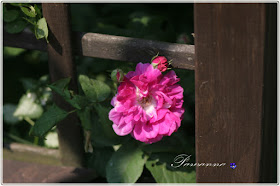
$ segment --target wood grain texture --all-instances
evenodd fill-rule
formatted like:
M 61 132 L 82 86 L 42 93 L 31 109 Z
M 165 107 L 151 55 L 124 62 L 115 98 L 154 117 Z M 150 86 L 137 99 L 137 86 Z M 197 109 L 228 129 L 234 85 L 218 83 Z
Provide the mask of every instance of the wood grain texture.
M 133 62 L 137 63 L 141 61 L 142 62 L 150 62 L 151 58 L 159 52 L 160 55 L 166 56 L 168 60 L 174 59 L 172 65 L 175 68 L 194 70 L 194 45 L 179 44 L 156 41 L 135 38 L 109 35 L 95 33 L 91 33 L 73 32 L 73 36 L 72 38 L 74 42 L 73 47 L 73 51 L 74 55 L 93 57 L 116 60 L 120 61 Z M 46 51 L 46 42 L 43 40 L 37 40 L 32 32 L 27 29 L 25 29 L 22 33 L 18 34 L 9 34 L 4 31 L 4 46 L 8 46 L 15 47 L 24 48 L 32 50 L 37 50 Z
M 196 145 L 196 161 L 200 163 L 207 162 L 211 163 L 220 162 L 225 162 L 227 166 L 221 167 L 197 167 L 196 171 L 197 175 L 197 182 L 241 182 L 260 182 L 260 176 L 263 171 L 271 171 L 269 170 L 261 170 L 261 162 L 265 160 L 261 157 L 262 149 L 263 118 L 264 72 L 265 57 L 266 23 L 266 8 L 265 4 L 195 4 L 195 43 L 196 59 L 195 64 L 196 68 L 195 79 Z M 237 168 L 233 169 L 230 168 L 230 163 L 236 163 Z
M 76 53 L 83 56 L 102 58 L 122 61 L 135 62 L 150 62 L 151 58 L 159 53 L 159 55 L 163 55 L 169 60 L 173 59 L 172 64 L 173 68 L 178 68 L 194 70 L 194 46 L 192 45 L 179 44 L 171 43 L 156 41 L 134 38 L 101 34 L 93 33 L 80 33 L 76 32 L 74 37 L 75 39 L 75 44 L 74 44 Z
M 72 50 L 71 31 L 70 21 L 69 6 L 68 4 L 42 3 L 43 14 L 47 21 L 49 29 L 49 43 L 47 47 L 48 51 L 49 71 L 52 83 L 53 82 L 63 78 L 71 77 L 71 81 L 68 88 L 72 90 L 77 93 L 77 81 L 75 67 L 73 60 Z M 84 159 L 83 138 L 83 132 L 76 113 L 71 114 L 57 125 L 58 136 L 59 140 L 59 145 L 62 163 L 68 165 L 79 167 L 83 166 Z M 53 93 L 53 99 L 56 104 L 63 109 L 69 111 L 70 111 L 75 109 L 65 102 L 63 98 L 57 94 Z

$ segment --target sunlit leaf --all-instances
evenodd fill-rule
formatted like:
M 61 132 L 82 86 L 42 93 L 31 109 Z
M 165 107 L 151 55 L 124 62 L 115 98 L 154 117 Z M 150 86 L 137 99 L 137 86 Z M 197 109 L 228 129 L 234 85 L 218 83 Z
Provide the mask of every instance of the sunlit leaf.
M 30 17 L 36 17 L 36 12 L 33 6 L 26 7 L 22 6 L 20 7 L 22 11 L 25 15 L 26 15 Z
M 79 81 L 84 92 L 87 97 L 93 102 L 100 102 L 105 100 L 106 99 L 107 99 L 111 92 L 111 90 L 109 86 L 103 82 L 96 80 L 90 78 L 84 75 L 80 75 L 79 77 Z
M 35 34 L 37 39 L 45 38 L 47 41 L 48 35 L 48 28 L 47 23 L 45 18 L 42 18 L 38 20 L 36 29 L 35 30 Z
M 171 165 L 173 162 L 177 154 L 163 153 L 158 153 L 152 158 L 154 159 L 150 159 L 145 163 L 146 167 L 151 173 L 157 183 L 195 183 L 196 177 L 194 167 L 190 167 L 174 168 Z

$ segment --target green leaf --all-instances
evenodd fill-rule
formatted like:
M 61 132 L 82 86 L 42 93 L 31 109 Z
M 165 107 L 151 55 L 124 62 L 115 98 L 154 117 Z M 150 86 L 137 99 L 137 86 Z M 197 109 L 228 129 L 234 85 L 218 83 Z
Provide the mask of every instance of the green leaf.
M 135 183 L 141 175 L 143 170 L 143 168 L 147 158 L 146 157 L 141 150 L 135 141 L 131 141 L 125 144 L 124 144 L 113 154 L 106 167 L 106 171 L 107 181 L 110 183 Z
M 22 6 L 20 7 L 22 11 L 25 15 L 26 15 L 30 17 L 36 17 L 36 12 L 33 6 L 26 7 Z
M 84 96 L 76 95 L 75 96 L 72 92 L 72 100 L 71 98 L 68 102 L 74 107 L 78 109 L 81 109 L 87 106 L 89 103 L 88 99 Z
M 82 126 L 84 130 L 89 130 L 89 132 L 92 128 L 91 117 L 91 109 L 88 107 L 84 108 L 86 109 L 78 110 L 77 113 L 81 121 Z
M 94 107 L 98 115 L 97 116 L 94 112 L 93 114 L 93 118 L 92 123 L 93 123 L 92 136 L 92 141 L 95 146 L 110 146 L 119 144 L 124 141 L 128 139 L 129 136 L 119 136 L 113 131 L 112 124 L 113 124 L 109 119 L 108 117 L 109 109 L 99 104 L 95 104 Z
M 4 104 L 3 109 L 4 121 L 9 124 L 15 124 L 19 122 L 19 119 L 18 118 L 13 116 L 13 114 L 15 111 L 17 107 L 15 104 Z
M 103 101 L 108 98 L 109 94 L 110 96 L 111 91 L 110 87 L 106 84 L 100 81 L 89 78 L 88 77 L 84 75 L 80 75 L 79 77 L 79 81 L 83 90 L 85 94 L 89 99 L 90 101 L 95 102 L 99 102 Z
M 26 91 L 31 90 L 33 91 L 37 88 L 38 84 L 37 80 L 30 78 L 20 78 L 20 80 L 23 86 Z
M 51 89 L 57 93 L 62 96 L 63 95 L 67 97 L 67 98 L 70 97 L 70 92 L 68 90 L 68 86 L 70 82 L 71 78 L 70 77 L 68 78 L 64 78 L 59 80 L 55 82 L 48 86 L 51 88 Z
M 18 18 L 19 14 L 19 11 L 15 10 L 5 10 L 4 8 L 3 15 L 4 13 L 3 18 L 5 22 L 10 22 L 14 21 Z
M 65 118 L 66 118 L 69 113 L 61 109 L 57 106 L 54 103 L 36 122 L 34 126 L 32 127 L 30 131 L 30 135 L 39 136 L 37 137 L 42 137 L 48 132 L 59 122 Z
M 78 95 L 74 95 L 73 91 L 69 91 L 68 88 L 68 86 L 70 82 L 71 78 L 66 78 L 59 80 L 48 86 L 52 89 L 52 90 L 64 98 L 65 100 L 66 101 L 71 104 L 74 108 L 81 109 L 87 105 L 87 99 L 83 96 Z
M 173 164 L 174 158 L 179 154 L 161 153 L 156 153 L 158 154 L 153 154 L 152 158 L 147 161 L 145 165 L 148 170 L 149 170 L 156 181 L 158 183 L 195 183 L 196 181 L 196 176 L 195 172 L 194 167 L 189 167 L 175 168 L 171 167 L 172 162 Z
M 37 26 L 36 21 L 36 20 L 29 19 L 25 17 L 22 18 L 27 21 L 29 23 L 35 26 Z
M 18 56 L 19 55 L 26 51 L 25 49 L 20 48 L 8 47 L 4 47 L 4 55 L 14 56 Z
M 36 4 L 34 5 L 35 11 L 40 18 L 42 15 L 41 11 Z
M 21 119 L 25 117 L 27 117 L 31 119 L 36 119 L 40 117 L 41 117 L 42 113 L 43 113 L 43 109 L 41 105 L 35 102 L 36 98 L 36 95 L 33 93 L 27 93 L 27 94 L 22 96 L 17 107 L 17 108 L 14 113 L 14 116 L 19 118 Z
M 104 132 L 107 137 L 110 138 L 118 137 L 118 135 L 116 135 L 116 134 L 113 130 L 112 125 L 113 125 L 112 121 L 110 121 L 108 116 L 109 114 L 110 108 L 105 107 L 100 104 L 95 104 L 94 107 L 97 113 L 99 118 L 99 122 L 102 126 Z
M 24 20 L 18 19 L 18 20 L 11 22 L 7 23 L 5 26 L 5 31 L 12 34 L 19 33 L 24 30 L 27 25 L 27 24 Z
M 35 30 L 35 34 L 37 39 L 45 38 L 48 42 L 48 28 L 47 23 L 45 18 L 42 18 L 38 20 L 36 29 Z
M 93 154 L 91 156 L 88 163 L 89 167 L 97 171 L 98 174 L 103 177 L 106 178 L 106 166 L 108 162 L 111 158 L 114 151 L 112 147 L 104 147 L 102 148 L 94 148 Z

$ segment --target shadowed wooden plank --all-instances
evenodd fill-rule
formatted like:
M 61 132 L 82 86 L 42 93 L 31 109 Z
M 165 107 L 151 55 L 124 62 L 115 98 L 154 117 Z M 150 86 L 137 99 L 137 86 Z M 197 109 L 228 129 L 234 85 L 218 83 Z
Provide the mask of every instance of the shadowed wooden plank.
M 266 24 L 267 8 L 265 4 L 195 4 L 195 33 L 196 69 L 195 73 L 196 131 L 196 161 L 200 163 L 207 162 L 211 163 L 220 162 L 225 162 L 227 166 L 221 167 L 196 167 L 197 182 L 269 182 L 270 178 L 261 180 L 262 173 L 266 171 L 270 174 L 273 170 L 266 165 L 267 169 L 261 169 L 261 164 L 272 164 L 276 162 L 263 158 L 262 153 L 271 153 L 264 150 L 264 145 L 262 143 L 264 137 L 271 142 L 270 147 L 273 148 L 275 141 L 268 139 L 273 136 L 263 136 L 264 127 L 267 123 L 263 123 L 263 97 L 265 91 L 269 92 L 276 91 L 272 86 L 266 86 L 264 80 L 272 71 L 264 71 L 265 62 L 270 67 L 275 66 L 276 58 L 270 58 L 269 63 L 266 59 L 269 54 L 265 52 L 266 34 L 273 34 L 267 32 Z M 236 163 L 237 167 L 233 169 L 230 168 L 230 163 Z M 271 120 L 271 125 L 276 126 L 276 120 Z M 275 45 L 271 45 L 272 48 L 267 50 L 275 50 Z M 272 104 L 266 108 L 275 109 Z M 267 133 L 272 132 L 272 127 Z M 276 17 L 276 13 L 272 16 Z M 276 101 L 274 97 L 272 101 Z M 267 68 L 271 70 L 274 68 Z
M 194 45 L 179 44 L 156 41 L 135 38 L 116 36 L 94 33 L 89 33 L 73 32 L 73 36 L 74 46 L 73 53 L 76 55 L 108 59 L 131 62 L 150 62 L 151 58 L 159 52 L 160 55 L 166 56 L 168 60 L 174 59 L 172 65 L 175 68 L 187 69 L 194 70 Z M 4 46 L 8 46 L 15 47 L 24 48 L 32 50 L 37 50 L 46 51 L 46 42 L 43 40 L 37 40 L 32 32 L 26 29 L 22 33 L 16 34 L 11 34 L 4 32 Z

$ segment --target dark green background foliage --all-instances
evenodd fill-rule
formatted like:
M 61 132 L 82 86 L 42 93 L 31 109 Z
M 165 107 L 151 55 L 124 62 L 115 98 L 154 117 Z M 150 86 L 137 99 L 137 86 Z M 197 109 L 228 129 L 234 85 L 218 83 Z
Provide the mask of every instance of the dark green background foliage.
M 48 75 L 47 53 L 43 52 L 4 47 L 4 60 L 3 64 L 4 72 L 4 143 L 17 142 L 49 147 L 42 138 L 33 137 L 50 132 L 55 132 L 54 123 L 50 122 L 48 126 L 40 127 L 40 123 L 45 123 L 48 119 L 43 114 L 51 114 L 57 122 L 69 113 L 60 111 L 61 117 L 53 115 L 52 109 L 56 109 L 51 99 L 51 90 L 55 91 L 62 95 L 66 100 L 73 96 L 75 100 L 71 104 L 77 111 L 83 126 L 92 136 L 86 141 L 87 157 L 87 166 L 96 169 L 99 176 L 95 182 L 182 182 L 195 182 L 195 169 L 189 167 L 175 169 L 170 166 L 175 156 L 181 153 L 192 155 L 190 162 L 195 162 L 194 135 L 194 71 L 175 69 L 176 74 L 181 79 L 180 83 L 184 89 L 184 102 L 185 112 L 181 127 L 170 137 L 164 137 L 162 141 L 149 145 L 138 142 L 130 136 L 120 137 L 113 132 L 111 122 L 108 118 L 108 113 L 111 108 L 110 102 L 116 90 L 114 85 L 110 78 L 110 72 L 117 68 L 127 72 L 135 69 L 136 64 L 118 61 L 83 57 L 75 57 L 75 62 L 77 66 L 78 75 L 86 76 L 79 76 L 79 95 L 73 95 L 67 88 L 67 80 L 51 85 Z M 71 4 L 72 31 L 92 32 L 163 41 L 175 43 L 193 44 L 193 4 Z M 16 20 L 21 20 L 29 24 L 18 15 L 25 15 L 21 12 L 10 12 L 6 17 L 7 24 Z M 90 84 L 102 87 L 102 89 L 91 89 Z M 11 11 L 19 7 L 8 5 L 7 9 Z M 33 131 L 29 134 L 31 124 L 36 123 Z M 17 117 L 12 116 L 16 109 Z

